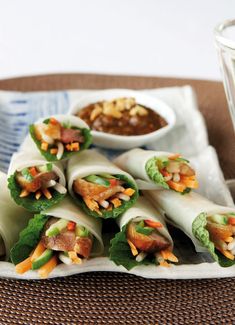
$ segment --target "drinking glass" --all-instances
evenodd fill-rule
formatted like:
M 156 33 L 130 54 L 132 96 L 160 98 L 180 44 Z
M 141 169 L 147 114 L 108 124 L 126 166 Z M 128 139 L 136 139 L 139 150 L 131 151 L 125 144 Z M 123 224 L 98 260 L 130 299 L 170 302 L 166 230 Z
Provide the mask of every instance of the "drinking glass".
M 222 74 L 224 86 L 229 108 L 233 124 L 234 129 L 235 131 L 235 19 L 233 20 L 227 20 L 217 25 L 214 31 L 215 37 L 215 42 L 219 57 L 220 67 Z

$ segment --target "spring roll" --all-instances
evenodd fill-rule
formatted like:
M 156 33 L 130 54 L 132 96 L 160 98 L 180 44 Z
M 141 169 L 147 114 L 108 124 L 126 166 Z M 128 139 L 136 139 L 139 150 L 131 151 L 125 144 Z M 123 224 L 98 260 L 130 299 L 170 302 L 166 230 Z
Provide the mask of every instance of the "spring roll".
M 66 182 L 61 162 L 53 163 L 49 163 L 44 159 L 37 155 L 28 153 L 21 152 L 13 155 L 8 173 L 8 187 L 10 190 L 11 195 L 17 204 L 32 212 L 39 212 L 48 208 L 62 200 L 68 190 L 65 188 Z
M 13 245 L 17 242 L 20 231 L 26 226 L 31 215 L 29 212 L 15 204 L 10 195 L 9 191 L 7 187 L 7 175 L 1 172 L 0 173 L 0 182 L 1 186 L 0 197 L 0 205 L 1 209 L 0 218 L 0 260 L 4 260 L 9 261 L 10 250 Z
M 168 231 L 164 220 L 156 208 L 153 207 L 147 199 L 140 196 L 136 203 L 120 217 L 116 220 L 120 228 L 120 232 L 111 240 L 110 254 L 110 258 L 115 264 L 124 266 L 124 267 L 129 270 L 137 265 L 155 263 L 163 266 L 169 266 L 169 262 L 177 262 L 178 260 L 172 251 L 173 249 L 173 241 Z
M 171 189 L 177 192 L 180 192 L 184 194 L 191 191 L 189 190 L 199 188 L 194 169 L 190 165 L 189 161 L 184 158 L 182 158 L 180 154 L 175 154 L 167 152 L 161 152 L 142 149 L 138 148 L 129 151 L 121 155 L 114 160 L 114 163 L 137 179 L 138 179 L 137 183 L 140 189 L 156 189 L 160 188 Z
M 92 142 L 92 138 L 89 127 L 83 120 L 75 116 L 63 115 L 54 115 L 56 116 L 49 117 L 45 119 L 41 119 L 34 124 L 30 125 L 29 129 L 31 137 L 34 143 L 33 146 L 37 145 L 36 146 L 41 154 L 46 160 L 51 161 L 58 161 L 70 158 L 71 156 L 79 154 L 82 150 L 86 149 L 90 146 Z
M 133 205 L 138 196 L 138 191 L 137 186 L 133 178 L 128 173 L 124 172 L 95 150 L 85 150 L 79 157 L 75 156 L 71 158 L 68 163 L 67 171 L 68 189 L 70 194 L 74 199 L 77 204 L 81 206 L 86 213 L 94 217 L 109 218 L 115 218 Z
M 51 271 L 55 268 L 58 263 L 70 264 L 80 264 L 85 260 L 91 257 L 102 255 L 104 248 L 101 233 L 102 224 L 100 220 L 88 216 L 67 196 L 64 200 L 55 206 L 39 214 L 35 215 L 26 228 L 21 232 L 19 240 L 11 250 L 11 260 L 16 266 L 16 272 L 20 274 L 24 273 L 29 270 L 37 270 L 40 277 L 44 278 L 48 277 Z
M 214 259 L 216 261 L 222 266 L 229 266 L 234 264 L 235 256 L 235 208 L 221 206 L 214 203 L 196 193 L 192 192 L 185 196 L 183 196 L 173 191 L 161 190 L 155 191 L 144 191 L 144 195 L 151 200 L 154 205 L 162 210 L 167 221 L 184 232 L 193 242 L 197 252 L 209 252 Z

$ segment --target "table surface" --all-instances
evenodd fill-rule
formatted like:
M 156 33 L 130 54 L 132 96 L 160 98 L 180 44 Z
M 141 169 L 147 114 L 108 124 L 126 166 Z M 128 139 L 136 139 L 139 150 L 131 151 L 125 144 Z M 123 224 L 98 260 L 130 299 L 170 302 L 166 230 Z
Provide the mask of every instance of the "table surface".
M 0 78 L 43 73 L 76 72 L 114 73 L 138 75 L 156 75 L 167 76 L 171 75 L 207 79 L 220 79 L 220 74 L 216 51 L 214 46 L 213 31 L 216 24 L 231 17 L 235 11 L 235 0 L 218 1 L 210 0 L 166 0 L 162 1 L 150 0 L 111 0 L 88 1 L 78 0 L 49 0 L 33 1 L 29 0 L 13 1 L 0 0 L 1 7 L 0 14 Z
M 30 324 L 34 323 L 53 324 L 149 324 L 233 324 L 235 317 L 234 299 L 235 283 L 234 279 L 188 280 L 149 280 L 126 274 L 96 272 L 79 275 L 66 278 L 38 281 L 0 280 L 0 323 L 7 324 Z M 25 91 L 34 90 L 48 90 L 73 88 L 96 89 L 116 87 L 141 89 L 190 84 L 196 90 L 200 109 L 205 118 L 209 134 L 210 143 L 216 147 L 226 178 L 235 177 L 234 167 L 235 161 L 234 135 L 228 112 L 222 84 L 217 82 L 175 79 L 89 75 L 69 74 L 71 75 L 55 75 L 13 79 L 0 81 L 0 89 Z

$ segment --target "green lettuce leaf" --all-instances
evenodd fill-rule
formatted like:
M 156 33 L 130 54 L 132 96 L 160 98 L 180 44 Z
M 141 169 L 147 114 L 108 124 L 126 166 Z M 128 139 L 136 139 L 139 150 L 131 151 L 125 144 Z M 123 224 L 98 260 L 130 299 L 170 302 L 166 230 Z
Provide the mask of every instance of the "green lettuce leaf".
M 45 224 L 47 221 L 49 217 L 41 214 L 36 214 L 34 218 L 29 221 L 28 225 L 25 229 L 21 231 L 18 242 L 15 244 L 11 250 L 10 255 L 11 260 L 15 265 L 19 263 L 29 257 L 29 256 L 40 240 L 41 234 Z
M 163 188 L 168 189 L 169 189 L 169 187 L 167 183 L 165 181 L 163 176 L 158 169 L 157 165 L 156 163 L 158 158 L 156 157 L 152 157 L 154 158 L 149 159 L 147 163 L 146 164 L 145 169 L 147 173 L 147 174 L 152 181 L 156 184 L 163 187 Z
M 130 187 L 135 190 L 135 192 L 131 197 L 129 201 L 122 201 L 122 205 L 120 207 L 114 208 L 110 211 L 106 211 L 105 209 L 100 209 L 103 215 L 99 215 L 96 211 L 92 211 L 88 208 L 83 200 L 80 196 L 75 196 L 77 197 L 73 200 L 89 215 L 98 218 L 102 218 L 106 219 L 111 218 L 116 218 L 130 208 L 136 201 L 138 197 L 139 196 L 137 187 L 135 185 L 128 177 L 124 175 L 119 174 L 114 176 L 117 177 L 115 178 L 125 181 L 125 182 L 129 188 Z
M 192 228 L 193 235 L 197 238 L 204 247 L 206 247 L 209 252 L 215 261 L 219 263 L 222 267 L 227 267 L 235 264 L 235 261 L 233 261 L 227 258 L 223 255 L 215 248 L 214 243 L 210 240 L 209 235 L 209 233 L 205 227 L 207 223 L 207 214 L 205 213 L 200 213 L 196 218 L 193 223 Z
M 127 225 L 123 226 L 121 231 L 117 233 L 110 243 L 109 255 L 109 259 L 115 263 L 117 265 L 121 265 L 127 269 L 128 270 L 132 269 L 133 268 L 138 265 L 146 265 L 157 263 L 155 263 L 155 259 L 151 259 L 146 257 L 143 261 L 139 262 L 138 263 L 133 255 L 132 256 L 131 250 L 127 241 L 126 236 L 126 229 Z
M 89 148 L 92 142 L 92 137 L 91 132 L 90 130 L 86 128 L 82 128 L 72 127 L 72 129 L 74 129 L 81 130 L 81 134 L 83 135 L 85 140 L 84 143 L 80 144 L 80 150 L 75 152 L 72 152 L 64 151 L 63 155 L 61 159 L 61 160 L 70 158 L 72 155 L 77 154 L 78 154 L 85 149 Z M 32 138 L 36 145 L 42 156 L 44 156 L 46 160 L 51 161 L 58 161 L 56 155 L 52 155 L 49 151 L 45 151 L 41 149 L 41 141 L 39 141 L 36 137 L 34 130 L 34 126 L 33 124 L 29 126 L 29 131 Z
M 8 178 L 8 187 L 10 191 L 11 195 L 11 196 L 18 205 L 22 206 L 27 210 L 33 212 L 40 212 L 49 208 L 59 202 L 64 198 L 65 194 L 61 194 L 52 188 L 50 191 L 53 197 L 49 200 L 47 199 L 43 196 L 38 200 L 35 199 L 35 195 L 34 193 L 28 194 L 30 195 L 24 198 L 20 198 L 20 194 L 22 190 L 15 180 L 16 172 Z

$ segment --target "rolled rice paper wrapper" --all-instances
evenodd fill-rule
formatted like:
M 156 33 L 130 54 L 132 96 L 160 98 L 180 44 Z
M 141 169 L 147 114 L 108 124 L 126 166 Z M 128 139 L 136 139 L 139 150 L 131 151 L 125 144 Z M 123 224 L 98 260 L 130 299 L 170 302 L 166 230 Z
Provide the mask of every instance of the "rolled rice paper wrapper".
M 146 171 L 146 165 L 149 160 L 155 157 L 161 157 L 165 156 L 168 157 L 173 155 L 173 153 L 166 152 L 160 151 L 145 150 L 138 148 L 128 151 L 114 159 L 114 163 L 122 169 L 129 173 L 136 179 L 139 189 L 144 190 L 148 190 L 162 188 L 162 187 L 157 185 L 151 180 Z
M 117 167 L 104 156 L 99 153 L 95 150 L 87 150 L 83 152 L 78 156 L 75 156 L 70 159 L 68 163 L 67 171 L 68 191 L 72 197 L 76 198 L 76 195 L 73 190 L 73 182 L 78 178 L 83 178 L 89 175 L 96 174 L 96 175 L 104 173 L 112 174 L 110 175 L 119 174 L 125 175 L 130 179 L 128 180 L 132 181 L 135 185 L 136 183 L 132 176 L 126 172 Z
M 160 228 L 158 228 L 158 232 L 168 239 L 171 244 L 172 249 L 173 247 L 173 241 L 169 233 L 164 219 L 161 215 L 159 211 L 144 197 L 139 197 L 137 201 L 134 205 L 134 206 L 130 208 L 125 212 L 124 212 L 122 216 L 117 218 L 117 222 L 120 228 L 120 230 L 126 225 L 133 219 L 139 217 L 143 219 L 141 220 L 150 220 L 159 222 L 164 226 Z
M 70 115 L 64 115 L 60 114 L 58 115 L 54 115 L 47 117 L 41 118 L 34 123 L 34 124 L 38 124 L 43 123 L 43 121 L 47 119 L 52 117 L 54 118 L 61 123 L 68 123 L 72 126 L 79 128 L 83 128 L 90 129 L 86 122 L 81 119 L 78 117 Z M 25 139 L 20 148 L 20 151 L 30 151 L 40 153 L 34 141 L 30 135 L 31 134 L 28 134 Z
M 92 249 L 91 256 L 99 256 L 103 254 L 104 248 L 101 232 L 102 230 L 102 224 L 100 220 L 91 217 L 85 214 L 77 205 L 73 203 L 72 199 L 67 196 L 61 202 L 54 206 L 42 212 L 43 215 L 48 215 L 53 217 L 65 219 L 76 223 L 87 228 L 94 237 L 94 241 Z
M 15 153 L 12 157 L 12 158 L 8 171 L 8 176 L 14 175 L 13 174 L 17 171 L 21 171 L 25 168 L 26 168 L 34 166 L 40 166 L 48 164 L 49 162 L 43 158 L 42 157 L 39 153 L 31 152 L 18 152 L 20 153 Z M 52 171 L 53 171 L 58 175 L 59 179 L 59 183 L 64 186 L 66 185 L 66 180 L 65 178 L 63 165 L 59 162 L 51 162 L 52 166 Z
M 207 252 L 207 250 L 197 239 L 194 235 L 192 231 L 192 226 L 194 221 L 201 213 L 205 213 L 209 216 L 216 214 L 224 214 L 234 212 L 235 214 L 235 208 L 221 206 L 214 203 L 194 192 L 184 195 L 177 193 L 173 191 L 161 190 L 155 191 L 144 191 L 144 196 L 151 200 L 151 201 L 155 207 L 160 209 L 165 217 L 166 221 L 183 231 L 192 241 L 194 245 L 197 252 Z
M 0 173 L 0 182 L 1 186 L 0 197 L 0 256 L 4 255 L 4 258 L 6 261 L 9 260 L 10 250 L 17 241 L 19 236 L 20 231 L 26 227 L 31 216 L 33 216 L 29 212 L 15 204 L 10 195 L 7 185 L 7 175 L 1 172 Z

